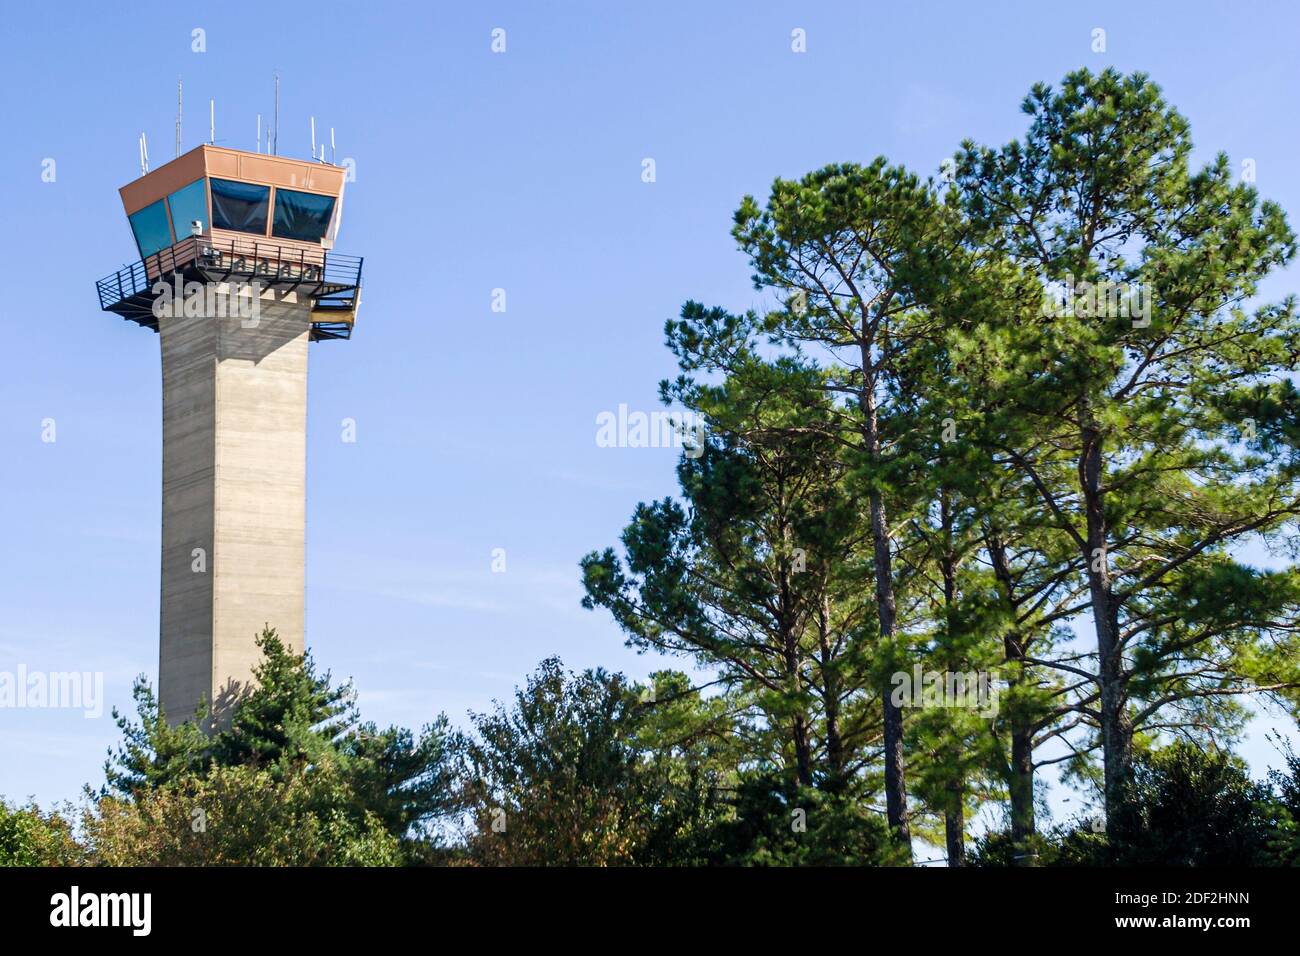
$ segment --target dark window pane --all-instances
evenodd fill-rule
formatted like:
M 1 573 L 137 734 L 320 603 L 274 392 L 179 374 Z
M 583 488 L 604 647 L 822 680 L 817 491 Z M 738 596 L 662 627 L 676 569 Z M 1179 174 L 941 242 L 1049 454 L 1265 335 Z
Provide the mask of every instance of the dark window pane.
M 334 197 L 325 196 L 278 188 L 276 192 L 276 208 L 272 235 L 277 237 L 308 241 L 319 241 L 328 229 L 334 206 Z
M 170 209 L 174 234 L 179 239 L 192 235 L 192 221 L 200 221 L 205 229 L 208 225 L 207 218 L 207 199 L 204 179 L 199 179 L 168 196 L 168 204 Z
M 218 179 L 210 179 L 212 196 L 212 224 L 214 228 L 261 234 L 265 234 L 269 203 L 269 187 Z
M 160 200 L 130 215 L 129 220 L 142 258 L 145 258 L 164 248 L 169 247 L 173 242 L 167 219 L 167 214 L 163 202 Z

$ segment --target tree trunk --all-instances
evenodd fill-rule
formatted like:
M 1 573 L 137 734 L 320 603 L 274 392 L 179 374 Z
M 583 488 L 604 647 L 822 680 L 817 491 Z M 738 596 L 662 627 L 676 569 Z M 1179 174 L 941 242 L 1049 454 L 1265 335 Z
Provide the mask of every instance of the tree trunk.
M 1033 726 L 1017 706 L 1009 715 L 1011 754 L 1007 777 L 1010 806 L 1011 830 L 1016 866 L 1035 866 L 1037 859 L 1030 842 L 1036 831 L 1034 799 Z M 985 541 L 993 570 L 1013 620 L 1017 612 L 1013 590 L 1014 584 L 1005 544 L 995 529 L 987 535 Z M 1025 680 L 1025 659 L 1027 652 L 1022 635 L 1013 629 L 1004 639 L 1004 658 L 1011 665 L 1009 681 L 1013 686 Z
M 1036 831 L 1034 800 L 1034 778 L 1032 729 L 1023 726 L 1022 721 L 1020 726 L 1013 726 L 1011 733 L 1011 761 L 1009 783 L 1012 840 L 1015 848 L 1015 863 L 1019 866 L 1037 866 L 1037 856 L 1030 842 Z
M 798 782 L 805 787 L 811 786 L 813 781 L 811 767 L 811 755 L 805 718 L 802 714 L 796 714 L 793 719 L 792 724 L 793 737 L 796 760 L 796 769 Z
M 911 859 L 911 842 L 907 808 L 902 708 L 893 703 L 890 685 L 882 687 L 884 762 L 887 820 L 899 843 Z M 873 487 L 869 496 L 870 519 L 873 542 L 875 587 L 881 644 L 892 656 L 896 625 L 896 600 L 893 586 L 891 544 L 889 537 L 886 511 L 881 494 Z M 864 439 L 870 460 L 874 465 L 880 461 L 880 444 L 874 393 L 869 383 L 863 390 L 861 399 L 864 416 Z
M 944 488 L 940 493 L 942 548 L 940 563 L 943 582 L 945 639 L 948 645 L 946 665 L 951 673 L 964 670 L 964 661 L 958 659 L 954 650 L 955 605 L 957 598 L 957 584 L 956 577 L 958 560 L 954 552 L 952 542 L 952 518 L 949 492 Z M 962 758 L 960 743 L 954 740 L 953 745 L 957 751 L 952 756 L 953 775 L 947 786 L 947 806 L 945 810 L 945 835 L 949 867 L 961 867 L 965 862 L 964 825 L 964 810 L 965 782 L 961 768 Z
M 964 821 L 964 789 L 959 781 L 949 788 L 949 804 L 945 812 L 945 832 L 948 866 L 955 867 L 965 866 Z
M 818 633 L 820 649 L 822 656 L 822 690 L 825 718 L 825 749 L 830 778 L 828 782 L 828 792 L 837 793 L 843 789 L 844 777 L 844 755 L 843 742 L 840 730 L 840 682 L 834 670 L 831 649 L 829 597 L 823 592 L 818 615 Z
M 1129 772 L 1132 730 L 1127 708 L 1125 677 L 1119 640 L 1118 605 L 1114 598 L 1107 554 L 1108 537 L 1101 480 L 1102 460 L 1101 436 L 1095 427 L 1086 424 L 1082 430 L 1083 447 L 1079 463 L 1079 475 L 1084 497 L 1087 527 L 1086 552 L 1090 598 L 1099 654 L 1100 722 L 1104 769 L 1104 796 L 1108 836 L 1114 838 L 1124 803 L 1124 792 Z
M 786 685 L 792 695 L 795 708 L 791 721 L 791 742 L 794 750 L 796 779 L 799 785 L 807 787 L 812 785 L 812 763 L 809 739 L 809 720 L 804 710 L 800 666 L 800 651 L 794 622 L 798 616 L 793 588 L 790 579 L 792 571 L 788 563 L 782 563 L 780 579 L 780 614 L 778 624 L 783 652 Z M 783 524 L 781 531 L 783 536 L 787 533 Z

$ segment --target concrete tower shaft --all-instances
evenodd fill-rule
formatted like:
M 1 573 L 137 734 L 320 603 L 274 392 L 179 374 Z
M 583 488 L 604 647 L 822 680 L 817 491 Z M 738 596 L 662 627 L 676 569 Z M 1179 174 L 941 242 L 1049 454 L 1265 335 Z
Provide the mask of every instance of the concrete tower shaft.
M 189 715 L 200 697 L 210 701 L 219 715 L 249 685 L 258 654 L 253 638 L 268 623 L 297 654 L 304 650 L 305 441 L 308 345 L 311 332 L 310 299 L 268 289 L 259 298 L 256 318 L 164 316 L 160 320 L 163 387 L 163 490 L 159 704 L 174 719 Z

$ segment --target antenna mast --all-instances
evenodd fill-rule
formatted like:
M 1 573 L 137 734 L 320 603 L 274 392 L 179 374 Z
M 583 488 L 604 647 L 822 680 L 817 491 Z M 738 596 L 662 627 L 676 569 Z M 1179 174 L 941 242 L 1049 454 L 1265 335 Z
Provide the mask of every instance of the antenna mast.
M 213 98 L 210 102 L 210 144 L 215 144 L 215 101 Z
M 271 151 L 273 155 L 278 155 L 278 138 L 279 116 L 280 84 L 278 70 L 275 74 L 275 99 L 274 130 L 270 141 Z
M 183 85 L 182 80 L 178 77 L 177 110 L 175 136 L 175 153 L 176 157 L 180 157 L 182 150 L 182 127 L 183 105 Z

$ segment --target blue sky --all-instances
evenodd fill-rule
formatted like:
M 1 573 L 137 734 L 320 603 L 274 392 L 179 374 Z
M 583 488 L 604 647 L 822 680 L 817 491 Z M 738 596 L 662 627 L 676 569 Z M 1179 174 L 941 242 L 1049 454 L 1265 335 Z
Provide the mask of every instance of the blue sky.
M 656 410 L 657 381 L 674 371 L 661 328 L 687 297 L 740 310 L 758 301 L 728 229 L 740 197 L 833 161 L 867 161 L 879 154 L 931 174 L 965 136 L 998 145 L 1024 130 L 1018 104 L 1031 85 L 1081 66 L 1148 70 L 1190 122 L 1199 154 L 1255 160 L 1258 189 L 1300 219 L 1298 12 L 1288 3 L 899 4 L 851 3 L 457 4 L 216 4 L 192 8 L 140 1 L 123 10 L 98 4 L 20 4 L 8 9 L 0 46 L 0 107 L 9 140 L 0 155 L 0 253 L 10 286 L 0 305 L 6 340 L 0 376 L 0 669 L 103 671 L 108 704 L 128 704 L 132 676 L 157 673 L 161 426 L 158 338 L 98 308 L 93 283 L 136 257 L 116 189 L 138 175 L 136 137 L 146 132 L 155 169 L 172 155 L 176 78 L 186 82 L 186 149 L 206 139 L 208 99 L 216 97 L 216 143 L 252 150 L 258 113 L 271 114 L 273 70 L 282 74 L 280 154 L 307 157 L 311 115 L 356 165 L 338 250 L 366 257 L 364 303 L 353 341 L 312 346 L 308 438 L 308 643 L 321 664 L 356 681 L 367 718 L 418 726 L 442 710 L 457 718 L 507 696 L 542 657 L 559 653 L 572 668 L 602 665 L 640 677 L 660 665 L 627 649 L 608 617 L 580 609 L 579 557 L 614 542 L 636 503 L 675 491 L 673 450 L 597 448 L 595 416 L 618 408 Z M 117 735 L 107 715 L 0 709 L 0 795 L 51 802 L 100 781 L 104 752 Z M 1259 772 L 1270 760 L 1258 721 L 1245 748 Z M 1299 285 L 1294 267 L 1264 290 L 1276 297 Z M 506 53 L 490 51 L 492 29 L 506 30 Z M 793 29 L 806 30 L 807 53 L 791 52 Z M 356 420 L 357 442 L 341 441 L 342 419 Z M 506 574 L 492 573 L 494 548 L 506 549 Z M 193 29 L 205 30 L 207 53 L 191 52 Z M 42 442 L 42 420 L 55 419 L 58 441 Z M 1091 51 L 1095 27 L 1106 29 L 1106 53 Z M 506 312 L 491 311 L 493 289 L 506 290 Z M 642 182 L 643 159 L 655 160 L 656 182 Z M 40 177 L 47 158 L 57 162 L 54 183 Z

